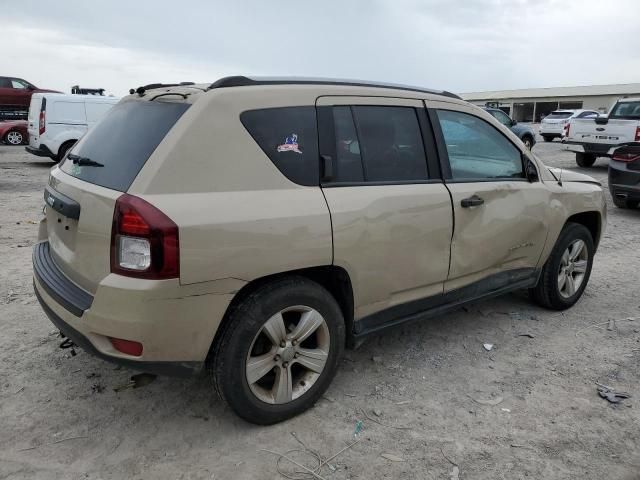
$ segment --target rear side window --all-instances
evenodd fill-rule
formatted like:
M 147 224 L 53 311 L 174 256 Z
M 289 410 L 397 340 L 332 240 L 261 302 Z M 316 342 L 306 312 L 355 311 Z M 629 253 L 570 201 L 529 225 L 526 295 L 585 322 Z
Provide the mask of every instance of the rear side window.
M 85 124 L 86 122 L 85 106 L 84 102 L 73 102 L 59 101 L 55 99 L 49 103 L 47 115 L 49 121 L 56 123 L 81 124 Z
M 336 182 L 388 182 L 423 181 L 428 179 L 426 158 L 419 124 L 415 109 L 410 107 L 364 106 L 334 107 L 334 116 L 337 162 Z
M 617 103 L 612 110 L 609 116 L 610 119 L 640 119 L 640 101 L 636 102 L 625 102 Z
M 319 184 L 319 158 L 315 106 L 302 106 L 252 110 L 243 112 L 240 117 L 241 122 L 263 151 L 280 171 L 290 180 L 301 185 L 312 186 Z
M 74 163 L 67 157 L 60 169 L 71 175 L 88 182 L 118 191 L 127 191 L 129 187 L 150 156 L 168 132 L 189 107 L 191 104 L 181 103 L 130 101 L 115 105 L 73 148 L 69 153 L 104 166 L 82 165 L 83 162 Z

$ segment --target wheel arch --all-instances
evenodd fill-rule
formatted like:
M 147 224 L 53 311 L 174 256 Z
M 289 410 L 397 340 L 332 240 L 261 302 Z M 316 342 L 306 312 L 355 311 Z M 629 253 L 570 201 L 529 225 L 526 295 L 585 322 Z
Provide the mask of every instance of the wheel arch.
M 596 211 L 586 211 L 571 215 L 565 222 L 565 226 L 569 223 L 576 223 L 585 226 L 591 234 L 594 244 L 597 248 L 601 237 L 602 219 L 600 212 Z
M 208 361 L 212 358 L 212 354 L 218 341 L 230 321 L 231 313 L 239 305 L 252 293 L 261 287 L 274 281 L 290 277 L 304 277 L 319 284 L 329 291 L 339 305 L 344 317 L 347 346 L 351 348 L 354 344 L 353 331 L 354 309 L 354 300 L 351 280 L 346 270 L 334 265 L 327 265 L 294 270 L 272 274 L 252 280 L 241 288 L 234 296 L 227 309 L 212 341 L 208 357 Z

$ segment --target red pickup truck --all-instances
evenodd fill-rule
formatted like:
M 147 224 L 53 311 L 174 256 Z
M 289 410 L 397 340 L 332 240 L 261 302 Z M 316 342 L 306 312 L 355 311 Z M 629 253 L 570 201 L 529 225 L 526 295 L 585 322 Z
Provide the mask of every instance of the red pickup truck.
M 62 93 L 53 90 L 41 89 L 22 79 L 13 77 L 6 77 L 0 76 L 0 119 L 26 119 L 32 94 L 36 92 Z

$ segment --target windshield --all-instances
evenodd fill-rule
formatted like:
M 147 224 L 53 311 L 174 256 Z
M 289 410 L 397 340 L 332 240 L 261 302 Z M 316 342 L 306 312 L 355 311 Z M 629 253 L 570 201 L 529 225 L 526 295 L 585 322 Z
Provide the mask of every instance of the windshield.
M 566 119 L 570 117 L 574 113 L 572 112 L 553 112 L 546 117 L 548 119 Z
M 640 119 L 640 101 L 636 101 L 632 102 L 621 102 L 616 104 L 609 115 L 609 118 L 626 119 Z
M 136 101 L 128 101 L 115 106 L 75 145 L 61 167 L 64 172 L 85 181 L 108 188 L 120 191 L 127 191 L 131 184 L 153 152 L 168 132 L 189 107 L 191 104 L 179 103 Z

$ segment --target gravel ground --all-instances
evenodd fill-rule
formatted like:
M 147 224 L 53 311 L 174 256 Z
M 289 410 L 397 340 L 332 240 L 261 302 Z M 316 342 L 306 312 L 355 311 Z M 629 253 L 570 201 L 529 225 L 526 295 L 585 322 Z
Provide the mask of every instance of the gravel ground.
M 57 347 L 61 340 L 39 307 L 32 292 L 31 253 L 43 204 L 42 191 L 51 163 L 25 154 L 23 148 L 0 146 L 0 424 L 0 479 L 117 479 L 130 478 L 177 479 L 280 479 L 275 456 L 259 449 L 283 452 L 306 447 L 327 458 L 352 443 L 357 422 L 362 421 L 360 441 L 324 466 L 319 474 L 326 479 L 602 479 L 640 479 L 640 301 L 637 294 L 640 260 L 640 211 L 624 211 L 610 205 L 608 227 L 595 260 L 592 278 L 582 300 L 566 313 L 544 311 L 530 303 L 522 292 L 471 305 L 449 315 L 400 328 L 372 338 L 356 351 L 349 351 L 328 393 L 308 413 L 273 427 L 256 427 L 239 420 L 213 393 L 207 377 L 185 380 L 160 377 L 146 387 L 115 392 L 112 388 L 127 383 L 133 373 L 78 351 L 77 357 Z M 576 169 L 572 154 L 562 152 L 558 142 L 537 144 L 534 150 L 548 165 Z M 633 397 L 616 408 L 598 396 L 595 381 L 630 393 Z M 603 158 L 587 172 L 606 184 L 607 166 Z M 313 457 L 299 452 L 291 454 L 300 462 L 313 466 Z M 496 345 L 489 353 L 483 347 L 483 342 Z

